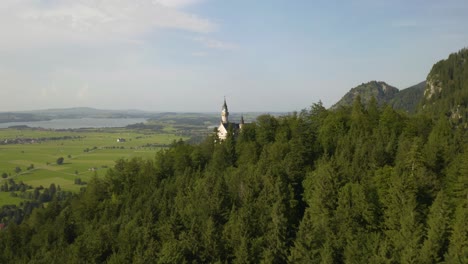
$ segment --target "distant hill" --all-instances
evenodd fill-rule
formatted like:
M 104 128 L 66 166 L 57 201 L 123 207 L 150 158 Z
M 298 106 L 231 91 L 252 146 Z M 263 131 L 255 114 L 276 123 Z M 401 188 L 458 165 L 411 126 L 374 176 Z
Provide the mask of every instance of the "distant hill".
M 454 123 L 463 123 L 467 124 L 468 118 L 468 49 L 466 48 L 456 53 L 451 54 L 447 59 L 436 62 L 427 77 L 427 83 L 419 110 L 438 118 L 442 113 L 451 118 Z
M 425 82 L 423 82 L 400 91 L 400 90 L 382 81 L 372 81 L 367 83 L 363 83 L 357 87 L 353 88 L 346 94 L 342 97 L 343 98 L 331 107 L 334 109 L 343 106 L 350 106 L 358 94 L 361 98 L 361 100 L 365 105 L 374 97 L 380 106 L 385 103 L 391 105 L 396 109 L 400 109 L 409 112 L 415 112 L 418 104 L 422 97 L 424 90 Z
M 102 118 L 119 118 L 150 117 L 154 115 L 155 113 L 137 110 L 106 110 L 98 109 L 87 107 L 76 107 L 74 108 L 52 109 L 25 111 L 20 113 L 25 113 L 43 116 L 46 116 L 50 118 L 81 118 L 85 117 Z
M 398 89 L 384 82 L 380 81 L 372 81 L 367 83 L 363 83 L 353 88 L 347 93 L 342 97 L 343 98 L 331 107 L 333 108 L 337 108 L 341 106 L 350 106 L 353 102 L 357 95 L 359 95 L 363 104 L 367 104 L 373 96 L 381 106 L 385 102 L 389 102 L 399 91 Z
M 5 113 L 0 113 L 0 123 L 15 122 L 22 122 L 41 121 L 50 120 L 50 118 L 43 116 L 33 114 L 29 113 L 23 113 L 3 112 Z
M 403 110 L 410 113 L 422 112 L 436 118 L 442 115 L 450 117 L 453 123 L 461 123 L 468 124 L 468 49 L 465 48 L 456 53 L 450 54 L 448 58 L 437 62 L 432 68 L 425 81 L 400 91 L 396 88 L 381 81 L 373 81 L 363 84 L 351 89 L 343 98 L 330 108 L 334 109 L 343 106 L 351 106 L 357 95 L 359 95 L 363 104 L 367 104 L 373 96 L 376 98 L 379 105 L 386 103 L 390 105 L 395 109 Z
M 86 107 L 77 107 L 75 108 L 51 109 L 24 111 L 12 112 L 0 112 L 0 123 L 21 122 L 42 121 L 56 119 L 100 118 L 145 118 L 151 121 L 159 121 L 169 123 L 176 125 L 195 125 L 210 126 L 218 124 L 220 120 L 220 113 L 216 112 L 197 113 L 193 112 L 189 113 L 173 112 L 152 112 L 137 110 L 105 110 Z M 265 112 L 248 112 L 238 113 L 232 112 L 230 118 L 235 121 L 239 121 L 242 114 L 244 118 L 249 123 L 257 117 Z M 281 112 L 270 112 L 271 115 L 278 116 L 288 114 Z
M 41 121 L 55 119 L 64 119 L 87 118 L 151 118 L 157 116 L 159 113 L 136 110 L 104 110 L 85 107 L 77 107 L 75 108 L 53 109 L 37 110 L 0 113 L 0 123 L 13 122 L 20 122 Z

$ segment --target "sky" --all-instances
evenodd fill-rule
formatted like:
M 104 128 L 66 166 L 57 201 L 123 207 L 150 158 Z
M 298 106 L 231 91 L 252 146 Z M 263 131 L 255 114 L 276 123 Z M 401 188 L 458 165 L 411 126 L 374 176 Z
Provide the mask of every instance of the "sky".
M 267 111 L 272 112 L 300 111 L 321 100 L 326 107 L 331 106 L 353 87 L 372 80 L 384 81 L 400 90 L 425 80 L 433 64 L 468 45 L 468 0 L 346 0 L 156 0 L 0 0 L 0 111 L 12 111 L 75 107 L 92 107 L 102 109 L 137 109 L 150 111 L 215 112 L 220 110 L 225 95 L 231 112 Z

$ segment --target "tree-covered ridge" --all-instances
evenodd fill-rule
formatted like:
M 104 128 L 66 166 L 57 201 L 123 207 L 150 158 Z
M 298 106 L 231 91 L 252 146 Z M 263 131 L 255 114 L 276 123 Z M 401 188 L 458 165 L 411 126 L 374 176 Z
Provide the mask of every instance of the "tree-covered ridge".
M 70 263 L 370 263 L 468 263 L 468 228 L 465 222 L 468 216 L 468 132 L 460 126 L 454 126 L 444 118 L 437 121 L 424 116 L 411 116 L 395 111 L 389 106 L 379 107 L 375 100 L 365 106 L 358 98 L 351 107 L 342 107 L 335 111 L 327 110 L 319 103 L 301 112 L 278 118 L 267 115 L 260 116 L 255 123 L 247 124 L 238 138 L 231 136 L 221 143 L 213 135 L 197 146 L 175 141 L 171 148 L 157 154 L 154 160 L 119 160 L 104 179 L 93 178 L 85 191 L 74 198 L 64 201 L 52 200 L 44 209 L 37 209 L 20 225 L 10 224 L 0 234 L 0 263 L 61 263 L 65 260 Z
M 451 117 L 452 122 L 459 123 L 467 123 L 468 119 L 468 49 L 465 48 L 456 53 L 451 54 L 447 59 L 440 61 L 433 66 L 427 78 L 427 85 L 421 105 L 422 111 L 430 114 L 436 116 L 443 114 L 447 116 Z
M 437 117 L 444 115 L 451 118 L 451 122 L 466 125 L 468 120 L 468 49 L 465 48 L 456 53 L 451 54 L 447 59 L 437 62 L 432 68 L 425 81 L 418 84 L 402 90 L 390 86 L 383 82 L 372 81 L 368 83 L 364 83 L 352 89 L 338 102 L 331 109 L 335 109 L 341 106 L 350 106 L 356 97 L 360 96 L 363 103 L 368 104 L 374 97 L 380 105 L 386 103 L 397 109 L 410 113 L 421 111 L 432 116 Z
M 400 90 L 383 82 L 372 81 L 367 83 L 364 83 L 352 89 L 342 97 L 342 99 L 331 108 L 335 109 L 341 106 L 351 106 L 356 97 L 359 96 L 362 102 L 366 105 L 375 99 L 379 105 L 387 104 L 391 105 L 395 109 L 402 110 L 409 113 L 415 113 L 423 96 L 426 82 L 425 81 L 407 88 Z
M 419 103 L 420 103 L 423 96 L 426 85 L 425 80 L 423 82 L 399 91 L 389 102 L 389 103 L 394 109 L 398 109 L 403 110 L 409 113 L 414 113 L 417 111 Z
M 382 105 L 383 103 L 387 103 L 392 99 L 398 94 L 399 90 L 396 88 L 381 81 L 369 81 L 371 82 L 361 84 L 356 87 L 352 88 L 348 93 L 343 96 L 341 100 L 331 107 L 335 109 L 341 106 L 351 106 L 357 96 L 361 96 L 360 97 L 363 103 L 367 105 L 371 101 L 372 97 L 376 99 L 379 105 Z

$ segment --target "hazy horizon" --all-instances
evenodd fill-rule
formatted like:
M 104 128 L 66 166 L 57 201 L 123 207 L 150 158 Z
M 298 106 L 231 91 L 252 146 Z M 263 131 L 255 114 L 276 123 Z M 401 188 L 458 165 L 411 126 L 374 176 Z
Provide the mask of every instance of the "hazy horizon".
M 190 114 L 220 114 L 220 111 L 214 111 L 216 110 L 210 111 L 163 111 L 148 110 L 138 109 L 129 109 L 121 108 L 123 109 L 113 108 L 115 109 L 105 108 L 88 107 L 86 106 L 82 107 L 77 105 L 76 107 L 54 108 L 31 109 L 25 110 L 14 110 L 0 111 L 0 113 L 27 113 L 31 112 L 54 111 L 58 111 L 63 110 L 65 111 L 73 109 L 91 109 L 99 111 L 112 111 L 119 112 L 132 111 L 136 111 L 150 113 L 174 113 L 181 114 L 185 113 Z M 287 111 L 273 111 L 275 110 L 269 111 L 268 110 L 262 111 L 229 111 L 230 114 L 239 115 L 251 113 L 288 113 L 303 110 L 301 109 L 297 110 Z M 302 109 L 307 108 L 306 106 Z
M 150 0 L 22 0 L 5 0 L 0 2 L 0 27 L 2 34 L 0 45 L 0 112 L 82 107 L 123 110 L 132 109 L 156 112 L 218 112 L 225 95 L 231 112 L 287 112 L 298 111 L 320 100 L 328 107 L 336 102 L 353 87 L 372 80 L 383 81 L 402 90 L 423 81 L 434 63 L 463 48 L 468 46 L 468 2 L 460 0 L 438 1 L 386 1 L 356 0 L 343 2 L 325 1 L 280 1 Z

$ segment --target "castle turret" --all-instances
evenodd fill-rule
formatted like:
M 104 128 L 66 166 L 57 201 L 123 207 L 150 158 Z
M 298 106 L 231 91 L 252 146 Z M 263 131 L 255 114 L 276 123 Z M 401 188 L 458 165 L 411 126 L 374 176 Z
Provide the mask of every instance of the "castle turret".
M 222 107 L 221 117 L 222 123 L 226 124 L 229 123 L 228 117 L 229 115 L 228 109 L 225 97 L 224 99 L 224 103 Z
M 239 125 L 239 129 L 243 129 L 242 128 L 244 124 L 244 119 L 242 114 L 241 117 Z

